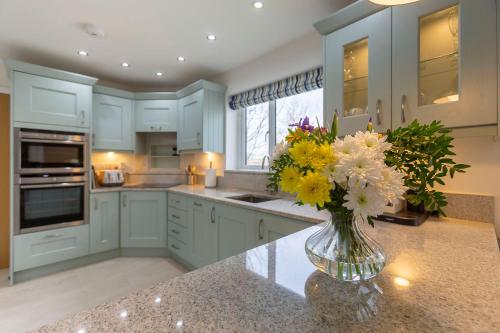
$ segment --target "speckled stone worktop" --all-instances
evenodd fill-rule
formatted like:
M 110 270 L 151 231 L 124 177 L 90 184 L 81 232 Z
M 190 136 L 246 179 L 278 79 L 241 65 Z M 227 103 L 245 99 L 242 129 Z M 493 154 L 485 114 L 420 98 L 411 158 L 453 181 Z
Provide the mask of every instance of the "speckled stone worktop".
M 366 231 L 383 246 L 388 257 L 387 265 L 381 274 L 373 280 L 356 285 L 339 282 L 317 271 L 307 258 L 304 251 L 304 243 L 307 237 L 320 228 L 317 225 L 225 260 L 158 284 L 128 296 L 77 314 L 72 317 L 41 328 L 39 332 L 307 332 L 500 332 L 500 257 L 493 226 L 485 223 L 446 219 L 428 221 L 419 227 L 410 227 L 380 222 Z

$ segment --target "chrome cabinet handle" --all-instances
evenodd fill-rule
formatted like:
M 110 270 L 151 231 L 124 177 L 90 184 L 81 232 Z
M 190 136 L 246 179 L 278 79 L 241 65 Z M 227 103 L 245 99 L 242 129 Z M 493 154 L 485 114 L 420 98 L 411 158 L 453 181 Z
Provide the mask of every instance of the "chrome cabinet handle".
M 195 202 L 193 204 L 198 207 L 202 207 L 203 205 L 201 203 Z
M 93 133 L 92 136 L 92 146 L 95 147 L 95 133 Z
M 377 125 L 382 125 L 381 112 L 382 106 L 382 102 L 379 98 L 377 101 L 376 108 L 376 115 Z
M 258 229 L 258 234 L 259 240 L 263 240 L 264 238 L 263 231 L 262 233 L 262 228 L 264 221 L 265 220 L 261 219 L 259 220 Z
M 80 111 L 81 124 L 84 124 L 85 122 L 86 114 L 87 113 L 83 110 Z
M 180 249 L 177 245 L 173 244 L 170 246 L 176 250 L 180 250 Z
M 201 135 L 200 132 L 197 132 L 197 144 L 200 145 L 201 144 L 200 139 Z
M 402 96 L 401 105 L 401 122 L 404 123 L 406 122 L 406 107 L 407 99 L 406 95 L 403 94 Z
M 127 207 L 127 196 L 125 193 L 122 197 L 123 203 L 122 202 L 123 207 Z
M 171 232 L 178 235 L 181 233 L 179 231 L 175 229 L 171 229 Z
M 52 234 L 44 236 L 43 239 L 49 239 L 58 238 L 64 236 L 64 234 L 60 233 L 55 233 L 57 234 Z
M 211 212 L 211 223 L 215 223 L 216 222 L 215 215 L 215 207 L 212 207 Z
M 98 204 L 99 206 L 98 199 L 97 197 L 94 197 L 94 210 L 98 210 Z
M 176 219 L 180 219 L 181 218 L 177 215 L 173 214 L 171 216 Z

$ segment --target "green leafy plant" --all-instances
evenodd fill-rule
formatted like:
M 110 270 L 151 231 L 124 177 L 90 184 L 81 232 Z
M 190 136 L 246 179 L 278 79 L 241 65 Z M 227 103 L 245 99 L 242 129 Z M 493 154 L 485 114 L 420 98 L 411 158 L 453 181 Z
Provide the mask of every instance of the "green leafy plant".
M 423 204 L 427 212 L 447 216 L 442 209 L 448 204 L 445 194 L 433 188 L 437 184 L 445 185 L 444 179 L 449 175 L 452 179 L 456 173 L 463 173 L 471 166 L 463 164 L 458 164 L 451 158 L 456 154 L 452 151 L 454 138 L 449 135 L 450 131 L 437 121 L 427 125 L 420 124 L 415 120 L 406 127 L 401 127 L 393 131 L 387 131 L 388 142 L 392 143 L 392 149 L 386 153 L 386 164 L 395 167 L 405 174 L 404 178 L 405 184 L 409 189 L 406 197 L 409 203 L 415 206 Z

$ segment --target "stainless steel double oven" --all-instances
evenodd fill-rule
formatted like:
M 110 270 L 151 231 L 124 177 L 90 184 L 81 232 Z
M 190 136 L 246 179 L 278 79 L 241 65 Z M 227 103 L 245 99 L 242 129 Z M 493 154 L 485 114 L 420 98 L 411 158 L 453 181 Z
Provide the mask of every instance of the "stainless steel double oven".
M 16 128 L 14 134 L 14 234 L 21 234 L 83 224 L 88 223 L 88 135 L 80 133 L 59 132 Z

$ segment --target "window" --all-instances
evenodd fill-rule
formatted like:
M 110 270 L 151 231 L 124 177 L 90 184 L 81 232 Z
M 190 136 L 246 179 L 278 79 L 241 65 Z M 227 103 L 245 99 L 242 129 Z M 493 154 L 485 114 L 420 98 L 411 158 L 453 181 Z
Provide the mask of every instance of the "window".
M 323 125 L 323 89 L 317 89 L 311 91 L 251 106 L 242 111 L 242 130 L 241 157 L 240 168 L 262 168 L 262 162 L 266 156 L 271 156 L 277 142 L 284 140 L 291 125 L 308 116 L 312 125 L 317 126 L 317 124 Z M 267 158 L 264 165 L 268 166 Z

